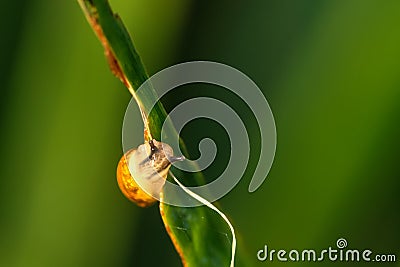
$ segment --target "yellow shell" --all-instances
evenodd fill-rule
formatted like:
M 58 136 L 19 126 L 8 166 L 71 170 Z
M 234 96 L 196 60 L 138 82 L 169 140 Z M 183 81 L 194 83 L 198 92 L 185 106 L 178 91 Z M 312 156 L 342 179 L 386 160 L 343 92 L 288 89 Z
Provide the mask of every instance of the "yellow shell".
M 135 149 L 129 150 L 120 160 L 117 169 L 117 179 L 119 187 L 122 192 L 127 198 L 141 207 L 147 207 L 153 204 L 157 201 L 153 196 L 158 197 L 165 183 L 169 169 L 171 165 L 171 160 L 182 160 L 182 158 L 177 158 L 173 157 L 173 149 L 168 145 L 155 140 L 151 140 Z

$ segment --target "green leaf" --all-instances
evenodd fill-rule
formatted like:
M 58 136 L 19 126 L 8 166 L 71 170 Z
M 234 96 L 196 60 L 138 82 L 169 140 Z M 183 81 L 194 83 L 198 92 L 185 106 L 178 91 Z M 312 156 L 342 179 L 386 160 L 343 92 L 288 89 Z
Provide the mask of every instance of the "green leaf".
M 220 216 L 212 210 L 205 206 L 186 208 L 178 207 L 160 203 L 160 212 L 166 228 L 176 249 L 181 257 L 184 266 L 229 266 L 231 259 L 231 253 L 232 235 L 228 226 Z M 139 96 L 134 93 L 148 77 L 144 67 L 127 31 L 118 15 L 114 14 L 106 0 L 78 0 L 88 20 L 104 47 L 106 56 L 113 72 L 127 87 L 134 96 L 139 106 L 144 110 L 149 110 L 151 103 L 158 98 L 156 92 L 151 88 L 146 88 L 145 92 Z M 148 121 L 148 134 L 145 130 L 145 139 L 149 139 L 149 134 L 155 139 L 160 140 L 162 124 L 166 120 L 167 114 L 161 103 L 157 102 L 150 114 L 144 114 Z M 191 184 L 204 185 L 204 178 L 200 172 L 197 176 L 191 179 Z M 184 176 L 179 179 L 184 182 Z M 240 260 L 236 255 L 236 261 Z M 168 127 L 173 127 L 171 123 Z

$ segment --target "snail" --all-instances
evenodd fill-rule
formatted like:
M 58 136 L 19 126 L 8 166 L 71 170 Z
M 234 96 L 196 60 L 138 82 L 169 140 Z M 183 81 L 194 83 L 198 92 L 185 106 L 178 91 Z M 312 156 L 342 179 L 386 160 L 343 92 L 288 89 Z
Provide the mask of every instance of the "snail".
M 178 157 L 173 157 L 173 149 L 167 144 L 166 144 L 153 139 L 141 145 L 136 149 L 132 149 L 126 152 L 119 161 L 117 169 L 117 179 L 119 187 L 122 192 L 127 198 L 141 207 L 147 207 L 155 203 L 165 183 L 171 163 L 184 160 L 184 156 Z
M 141 145 L 136 149 L 131 149 L 123 155 L 118 164 L 117 171 L 117 179 L 119 187 L 122 192 L 127 198 L 141 207 L 147 207 L 153 204 L 157 201 L 155 197 L 159 196 L 164 185 L 170 168 L 173 162 L 185 160 L 184 156 L 178 157 L 174 157 L 172 148 L 166 144 L 153 139 Z M 225 221 L 228 225 L 232 234 L 231 260 L 230 265 L 232 267 L 234 266 L 236 247 L 236 238 L 233 226 L 224 213 L 223 213 L 211 203 L 202 197 L 191 191 L 186 187 L 171 173 L 173 179 L 187 194 L 218 213 Z

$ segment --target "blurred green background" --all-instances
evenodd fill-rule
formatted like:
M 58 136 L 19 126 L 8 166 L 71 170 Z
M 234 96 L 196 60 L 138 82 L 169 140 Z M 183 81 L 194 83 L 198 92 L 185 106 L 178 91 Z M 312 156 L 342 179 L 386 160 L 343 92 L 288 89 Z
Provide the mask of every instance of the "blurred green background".
M 399 179 L 400 123 L 400 1 L 377 1 L 309 1 L 281 0 L 253 2 L 164 0 L 143 1 L 113 0 L 111 4 L 128 26 L 136 46 L 150 74 L 177 63 L 192 60 L 211 60 L 228 64 L 242 71 L 252 78 L 264 92 L 274 113 L 278 135 L 278 144 L 275 162 L 267 179 L 259 190 L 251 194 L 246 191 L 259 153 L 254 149 L 246 176 L 234 190 L 220 201 L 222 208 L 234 222 L 241 246 L 253 261 L 248 266 L 284 266 L 285 262 L 257 262 L 256 254 L 265 244 L 274 249 L 323 249 L 334 245 L 339 237 L 347 238 L 349 248 L 370 249 L 375 253 L 400 255 L 400 183 Z M 0 202 L 0 266 L 179 266 L 180 262 L 161 221 L 157 206 L 146 209 L 139 208 L 125 199 L 116 186 L 115 169 L 121 154 L 121 125 L 130 94 L 110 72 L 100 45 L 75 1 L 1 1 L 0 11 L 1 61 L 0 68 L 1 90 L 0 121 L 1 125 Z M 165 105 L 170 109 L 181 100 L 192 96 L 211 95 L 231 103 L 239 113 L 250 113 L 245 105 L 222 90 L 218 93 L 205 86 L 190 85 L 164 98 Z M 200 121 L 184 129 L 183 134 L 191 151 L 196 155 L 198 140 L 206 133 L 221 139 L 223 132 L 217 125 Z M 251 115 L 242 115 L 252 135 L 251 143 L 255 149 L 259 140 L 255 121 Z M 226 141 L 220 140 L 221 159 L 218 164 L 223 167 Z M 345 263 L 324 262 L 324 266 L 341 266 Z M 291 262 L 290 266 L 307 266 L 311 263 Z M 142 136 L 142 125 L 138 125 L 138 136 Z M 221 170 L 209 169 L 209 176 Z M 400 266 L 398 261 L 384 266 Z M 361 263 L 345 264 L 357 266 Z

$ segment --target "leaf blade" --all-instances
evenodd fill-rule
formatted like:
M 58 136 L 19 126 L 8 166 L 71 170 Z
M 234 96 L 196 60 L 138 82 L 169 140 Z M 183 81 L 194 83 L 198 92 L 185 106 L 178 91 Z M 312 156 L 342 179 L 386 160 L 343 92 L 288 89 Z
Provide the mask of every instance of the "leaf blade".
M 222 219 L 205 206 L 186 208 L 173 206 L 160 202 L 160 212 L 167 231 L 177 251 L 181 257 L 184 266 L 229 266 L 231 256 L 230 231 Z M 154 89 L 149 87 L 138 96 L 136 92 L 142 83 L 149 79 L 143 64 L 135 49 L 128 32 L 118 15 L 114 14 L 107 0 L 78 0 L 89 22 L 104 48 L 106 57 L 112 71 L 125 85 L 134 97 L 142 111 L 151 109 L 151 103 L 158 98 Z M 145 134 L 145 139 L 151 137 L 160 140 L 162 126 L 167 117 L 167 112 L 158 100 L 151 112 L 144 113 L 145 126 L 150 133 Z M 204 184 L 204 179 L 200 173 L 193 178 L 197 185 Z M 168 127 L 173 128 L 171 122 L 167 119 Z

